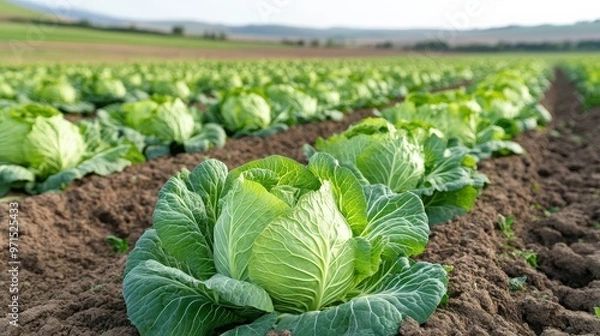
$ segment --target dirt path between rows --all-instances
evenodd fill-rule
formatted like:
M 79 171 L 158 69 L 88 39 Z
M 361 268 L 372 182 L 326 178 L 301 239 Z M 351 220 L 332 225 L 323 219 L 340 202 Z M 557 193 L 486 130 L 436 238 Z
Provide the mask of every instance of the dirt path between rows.
M 487 161 L 480 165 L 491 181 L 471 214 L 433 229 L 430 245 L 421 259 L 455 265 L 451 277 L 450 300 L 422 327 L 409 323 L 402 329 L 406 335 L 539 335 L 565 335 L 559 332 L 549 331 L 550 327 L 573 334 L 599 335 L 600 321 L 588 312 L 595 305 L 600 305 L 600 230 L 593 227 L 600 219 L 600 141 L 596 129 L 600 121 L 600 109 L 584 115 L 575 99 L 573 88 L 560 73 L 544 103 L 556 116 L 554 138 L 538 131 L 523 135 L 518 140 L 528 151 L 528 155 Z M 64 193 L 40 195 L 23 199 L 20 204 L 21 256 L 22 263 L 19 278 L 21 286 L 19 328 L 0 328 L 0 335 L 138 335 L 129 323 L 120 290 L 125 255 L 112 255 L 104 237 L 111 235 L 128 238 L 132 245 L 151 224 L 151 217 L 158 190 L 170 176 L 183 167 L 192 168 L 207 156 L 222 160 L 230 167 L 272 154 L 283 154 L 302 161 L 301 146 L 319 136 L 327 136 L 370 114 L 369 109 L 350 114 L 343 122 L 326 122 L 296 127 L 268 138 L 231 139 L 224 148 L 194 155 L 186 154 L 156 160 L 129 168 L 123 173 L 105 177 L 89 177 L 70 186 Z M 501 233 L 495 229 L 498 214 L 516 215 L 514 246 L 538 252 L 538 270 L 513 255 Z M 509 277 L 528 276 L 524 290 L 514 293 L 509 292 Z M 0 218 L 4 223 L 8 212 L 6 204 L 0 204 Z M 6 272 L 2 272 L 0 288 L 8 288 Z M 560 210 L 546 217 L 542 209 Z M 2 307 L 7 307 L 7 295 L 2 295 Z

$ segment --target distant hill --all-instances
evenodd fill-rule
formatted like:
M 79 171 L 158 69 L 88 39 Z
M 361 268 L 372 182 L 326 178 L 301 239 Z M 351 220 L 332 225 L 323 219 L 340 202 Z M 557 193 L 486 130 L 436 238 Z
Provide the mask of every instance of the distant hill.
M 96 25 L 117 26 L 125 27 L 134 25 L 140 28 L 169 31 L 176 25 L 184 26 L 186 34 L 198 35 L 208 31 L 226 32 L 231 38 L 265 40 L 298 39 L 310 40 L 315 39 L 325 40 L 330 39 L 341 40 L 349 43 L 366 44 L 388 41 L 403 45 L 407 45 L 426 40 L 442 40 L 451 45 L 457 45 L 477 43 L 486 44 L 494 44 L 501 41 L 509 43 L 522 42 L 556 42 L 568 40 L 573 41 L 600 39 L 600 20 L 564 25 L 512 26 L 488 29 L 458 31 L 427 29 L 386 30 L 382 29 L 335 28 L 321 29 L 280 25 L 255 25 L 231 26 L 205 22 L 168 20 L 162 21 L 142 21 L 113 17 L 75 8 L 63 13 L 57 9 L 37 4 L 24 0 L 0 0 L 0 17 L 8 5 L 14 13 L 15 8 L 25 11 L 33 11 L 41 14 L 59 16 L 64 19 L 77 20 L 86 20 Z
M 0 18 L 7 17 L 36 17 L 43 16 L 44 11 L 40 11 L 34 10 L 29 7 L 2 1 L 0 0 Z

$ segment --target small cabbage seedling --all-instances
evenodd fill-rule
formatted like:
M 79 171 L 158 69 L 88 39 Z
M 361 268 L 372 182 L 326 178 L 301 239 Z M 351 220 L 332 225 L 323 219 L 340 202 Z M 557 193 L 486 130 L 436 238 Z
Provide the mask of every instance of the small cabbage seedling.
M 544 210 L 544 214 L 546 217 L 550 217 L 553 214 L 558 212 L 562 209 L 560 207 L 554 206 Z
M 527 280 L 527 276 L 523 276 L 521 277 L 510 278 L 509 281 L 509 288 L 510 292 L 512 292 L 523 291 L 525 288 L 525 284 Z
M 529 265 L 535 268 L 539 267 L 538 266 L 537 259 L 537 254 L 534 252 L 529 250 L 519 251 L 521 250 L 516 250 L 514 254 L 517 257 L 523 258 Z
M 510 240 L 514 239 L 514 233 L 512 227 L 514 223 L 514 216 L 512 215 L 506 217 L 500 214 L 499 213 L 498 218 L 499 218 L 497 224 L 498 229 L 504 234 L 506 238 Z
M 123 239 L 112 235 L 108 235 L 106 239 L 112 247 L 111 251 L 113 252 L 111 253 L 117 253 L 121 254 L 126 253 L 129 247 L 129 243 L 127 239 L 123 238 Z

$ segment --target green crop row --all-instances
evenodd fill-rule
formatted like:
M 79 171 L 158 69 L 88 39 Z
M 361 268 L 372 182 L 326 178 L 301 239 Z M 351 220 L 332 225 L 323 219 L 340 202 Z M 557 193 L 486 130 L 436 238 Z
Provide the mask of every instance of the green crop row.
M 576 61 L 567 62 L 562 66 L 566 69 L 568 78 L 577 85 L 578 90 L 581 94 L 581 98 L 584 108 L 590 108 L 600 106 L 600 65 L 597 59 L 590 58 L 586 59 L 583 59 Z
M 261 62 L 219 62 L 122 65 L 113 67 L 68 65 L 3 68 L 0 79 L 0 140 L 0 195 L 12 189 L 21 189 L 33 193 L 61 190 L 73 180 L 91 173 L 106 175 L 123 169 L 129 165 L 164 155 L 205 150 L 213 146 L 223 146 L 227 136 L 268 135 L 296 124 L 329 119 L 339 119 L 352 109 L 385 105 L 404 96 L 409 92 L 424 91 L 472 80 L 475 72 L 483 74 L 501 67 L 500 63 L 487 70 L 483 70 L 483 63 L 468 64 L 465 60 L 457 59 L 447 63 L 431 64 L 423 61 L 411 62 L 400 60 L 360 60 Z M 67 120 L 59 110 L 65 113 L 97 111 L 97 118 L 80 120 L 76 125 Z

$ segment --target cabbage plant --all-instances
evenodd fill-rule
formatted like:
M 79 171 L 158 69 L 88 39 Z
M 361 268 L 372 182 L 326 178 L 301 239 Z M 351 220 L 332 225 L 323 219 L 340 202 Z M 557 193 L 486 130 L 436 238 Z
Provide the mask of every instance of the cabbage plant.
M 198 117 L 181 99 L 155 95 L 150 99 L 119 105 L 112 106 L 98 112 L 99 118 L 107 125 L 111 125 L 120 129 L 130 140 L 135 141 L 141 138 L 145 145 L 145 153 L 148 158 L 169 154 L 172 150 L 190 152 L 204 151 L 212 146 L 220 147 L 224 145 L 226 137 L 224 130 L 219 125 L 210 123 L 203 124 Z
M 192 171 L 184 170 L 172 177 L 161 189 L 153 216 L 153 226 L 142 235 L 127 261 L 123 289 L 129 318 L 142 335 L 265 335 L 272 330 L 278 332 L 289 331 L 296 336 L 339 335 L 396 335 L 402 322 L 410 316 L 421 324 L 426 321 L 443 299 L 447 289 L 447 273 L 441 265 L 414 261 L 408 258 L 422 252 L 428 240 L 429 229 L 422 203 L 417 195 L 409 192 L 396 194 L 384 185 L 362 186 L 350 170 L 341 166 L 328 154 L 318 153 L 305 166 L 285 157 L 273 156 L 246 164 L 229 172 L 224 164 L 216 160 L 207 160 Z
M 484 111 L 479 103 L 469 95 L 464 95 L 460 93 L 454 94 L 450 91 L 442 94 L 438 93 L 433 94 L 427 93 L 415 95 L 409 94 L 405 101 L 382 111 L 381 116 L 398 127 L 408 123 L 419 123 L 427 127 L 433 127 L 439 129 L 447 138 L 452 139 L 471 149 L 472 154 L 482 159 L 498 154 L 502 155 L 523 153 L 522 147 L 518 144 L 509 140 L 514 135 L 506 130 L 498 120 L 490 119 L 484 116 Z
M 37 176 L 45 177 L 73 167 L 79 163 L 85 153 L 85 145 L 83 137 L 76 126 L 63 118 L 62 114 L 54 108 L 34 104 L 2 109 L 1 113 L 0 132 L 2 138 L 0 142 L 4 149 L 0 155 L 0 163 L 33 166 Z
M 486 181 L 484 176 L 476 172 L 476 160 L 468 155 L 470 150 L 462 146 L 449 147 L 447 141 L 439 137 L 439 131 L 433 130 L 425 131 L 420 127 L 413 129 L 398 129 L 382 118 L 367 118 L 339 134 L 326 139 L 318 138 L 315 145 L 317 150 L 325 152 L 333 156 L 343 165 L 351 169 L 360 181 L 366 185 L 384 184 L 396 193 L 411 191 L 421 196 L 431 225 L 447 221 L 458 215 L 466 214 L 472 207 L 480 190 Z M 308 147 L 305 150 L 309 156 L 315 151 Z
M 68 81 L 59 79 L 57 80 L 46 79 L 41 81 L 40 81 L 34 89 L 32 94 L 34 100 L 51 104 L 71 104 L 76 102 L 78 98 L 77 90 Z
M 158 80 L 152 83 L 150 91 L 154 94 L 162 95 L 166 95 L 178 98 L 184 101 L 190 100 L 192 93 L 188 85 L 184 81 L 168 79 L 169 80 Z
M 5 193 L 11 188 L 23 188 L 27 191 L 33 193 L 60 190 L 73 180 L 91 173 L 102 175 L 121 170 L 133 162 L 125 157 L 130 150 L 131 145 L 114 142 L 108 142 L 105 138 L 91 141 L 91 136 L 95 132 L 84 132 L 76 125 L 64 119 L 59 111 L 51 107 L 35 104 L 28 104 L 9 107 L 0 110 L 0 147 L 5 148 L 0 154 L 0 195 Z
M 265 93 L 269 102 L 272 107 L 272 112 L 273 118 L 281 121 L 289 125 L 293 125 L 299 123 L 304 123 L 313 120 L 318 119 L 318 100 L 290 85 L 284 84 L 279 84 L 268 87 Z
M 2 81 L 0 81 L 0 99 L 14 99 L 16 96 L 15 90 L 7 83 Z
M 271 107 L 263 97 L 255 93 L 242 93 L 238 95 L 231 95 L 226 98 L 222 104 L 220 110 L 220 116 L 226 129 L 231 132 L 262 130 L 268 128 L 271 124 Z
M 335 90 L 334 86 L 326 83 L 319 83 L 310 88 L 311 95 L 317 98 L 319 106 L 325 109 L 335 109 L 341 106 L 341 95 L 339 91 Z
M 206 116 L 207 120 L 223 125 L 227 131 L 235 137 L 248 136 L 268 136 L 278 132 L 286 130 L 288 127 L 281 116 L 277 118 L 273 115 L 271 106 L 264 97 L 264 93 L 260 90 L 248 90 L 239 88 L 229 92 L 224 93 L 220 99 L 220 103 L 213 104 Z
M 345 80 L 339 89 L 341 96 L 341 101 L 347 109 L 356 108 L 361 108 L 366 107 L 372 105 L 373 99 L 372 92 L 366 84 L 362 82 L 354 82 L 349 80 Z
M 98 104 L 102 104 L 104 105 L 125 100 L 127 96 L 127 89 L 121 80 L 112 77 L 108 75 L 104 75 L 100 76 L 92 76 L 86 84 L 85 88 L 86 100 Z
M 46 104 L 65 112 L 74 113 L 89 113 L 94 110 L 94 106 L 91 102 L 81 101 L 80 98 L 80 94 L 73 84 L 71 84 L 68 80 L 58 77 L 60 78 L 44 78 L 38 81 L 33 88 L 28 100 L 28 101 Z

